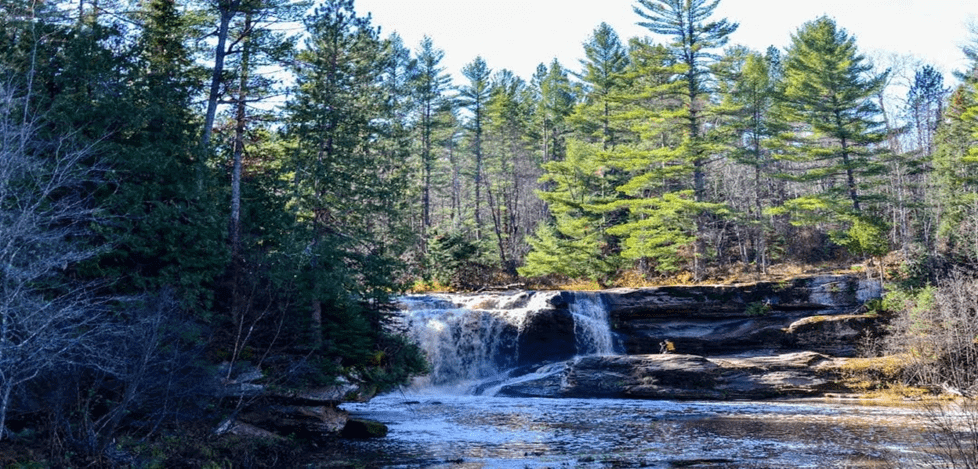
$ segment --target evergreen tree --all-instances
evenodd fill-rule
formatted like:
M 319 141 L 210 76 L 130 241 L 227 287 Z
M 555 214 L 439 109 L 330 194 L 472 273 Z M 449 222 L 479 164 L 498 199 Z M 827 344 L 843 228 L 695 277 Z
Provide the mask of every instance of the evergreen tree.
M 481 214 L 484 157 L 483 150 L 483 136 L 485 121 L 485 111 L 490 95 L 491 87 L 490 76 L 491 72 L 481 55 L 463 68 L 462 73 L 470 82 L 460 89 L 459 104 L 463 107 L 468 108 L 472 114 L 467 127 L 471 134 L 471 143 L 474 160 L 474 180 L 475 204 L 474 215 L 476 238 L 481 240 L 482 218 Z
M 890 145 L 896 148 L 888 163 L 890 203 L 889 208 L 893 225 L 894 242 L 900 245 L 905 254 L 917 242 L 931 251 L 935 249 L 934 227 L 937 221 L 936 212 L 927 207 L 935 203 L 926 189 L 931 175 L 932 157 L 936 150 L 938 129 L 943 117 L 949 89 L 944 87 L 942 75 L 930 66 L 924 66 L 916 71 L 913 83 L 907 94 L 903 112 L 907 124 L 901 129 L 904 145 Z M 897 139 L 891 136 L 891 142 Z
M 605 150 L 616 144 L 615 132 L 610 121 L 613 103 L 611 96 L 613 92 L 622 85 L 622 75 L 629 63 L 628 54 L 614 29 L 606 23 L 601 23 L 594 31 L 584 46 L 585 60 L 581 60 L 582 72 L 577 76 L 583 81 L 586 106 L 580 107 L 574 121 L 582 134 L 587 135 L 588 141 L 601 141 Z
M 741 48 L 732 48 L 718 64 L 717 74 L 722 76 L 719 90 L 725 104 L 731 111 L 725 125 L 731 134 L 729 138 L 734 143 L 729 153 L 729 160 L 725 162 L 729 169 L 720 182 L 724 199 L 740 216 L 740 224 L 737 228 L 742 260 L 747 263 L 754 263 L 763 272 L 769 263 L 767 242 L 769 223 L 763 211 L 772 206 L 775 190 L 771 176 L 776 171 L 774 153 L 779 151 L 775 137 L 784 130 L 782 122 L 777 116 L 777 105 L 775 85 L 779 79 L 777 50 L 769 50 L 767 56 Z
M 569 138 L 567 160 L 544 163 L 543 168 L 545 172 L 540 181 L 544 187 L 538 194 L 548 205 L 553 220 L 538 227 L 535 236 L 529 240 L 532 249 L 521 272 L 528 276 L 555 273 L 576 277 L 587 277 L 605 284 L 629 260 L 641 257 L 623 253 L 623 237 L 628 244 L 630 232 L 622 231 L 635 226 L 632 222 L 642 216 L 630 214 L 630 204 L 643 202 L 645 193 L 637 196 L 621 189 L 631 176 L 648 168 L 650 149 L 658 147 L 670 137 L 654 124 L 649 108 L 663 105 L 648 92 L 669 83 L 672 68 L 666 49 L 641 41 L 632 41 L 629 51 L 628 67 L 614 79 L 616 86 L 608 97 L 609 102 L 616 103 L 609 114 L 609 127 L 614 127 L 616 144 L 606 149 L 605 142 L 589 142 L 586 135 L 583 139 Z M 582 102 L 579 109 L 590 105 Z
M 175 290 L 186 308 L 206 310 L 212 296 L 213 279 L 226 265 L 226 251 L 219 204 L 197 186 L 188 185 L 187 172 L 192 174 L 199 155 L 190 143 L 198 138 L 192 96 L 197 92 L 185 43 L 189 35 L 189 26 L 172 1 L 156 0 L 145 3 L 138 12 L 143 28 L 127 38 L 119 28 L 86 21 L 63 26 L 39 17 L 37 21 L 7 24 L 28 29 L 6 38 L 16 41 L 6 51 L 11 71 L 45 92 L 32 94 L 30 109 L 47 117 L 43 138 L 57 139 L 69 134 L 92 146 L 92 153 L 110 168 L 101 185 L 90 188 L 107 220 L 94 228 L 108 248 L 85 263 L 78 274 L 87 278 L 109 279 L 107 288 L 116 293 L 154 292 L 164 288 Z
M 936 193 L 938 227 L 937 236 L 940 250 L 956 260 L 973 265 L 978 264 L 978 149 L 978 75 L 964 82 L 952 93 L 941 125 L 937 133 L 938 144 L 933 159 L 932 191 Z M 978 69 L 977 59 L 974 68 Z
M 793 37 L 785 62 L 783 87 L 781 93 L 788 120 L 802 125 L 796 131 L 785 135 L 792 147 L 792 152 L 781 157 L 793 163 L 794 169 L 787 177 L 815 189 L 786 202 L 774 213 L 791 213 L 794 223 L 808 224 L 826 221 L 836 225 L 836 239 L 858 254 L 866 253 L 879 254 L 887 249 L 881 244 L 887 229 L 869 204 L 877 200 L 869 190 L 883 169 L 877 144 L 885 140 L 879 108 L 873 100 L 885 82 L 886 74 L 871 75 L 871 67 L 858 52 L 853 38 L 828 18 L 823 17 L 802 26 Z
M 309 34 L 305 49 L 299 54 L 295 71 L 298 86 L 288 105 L 287 131 L 293 146 L 293 201 L 296 219 L 290 257 L 299 282 L 296 287 L 309 306 L 309 332 L 324 372 L 334 376 L 348 369 L 357 372 L 351 379 L 370 378 L 377 362 L 398 364 L 396 376 L 389 376 L 377 383 L 386 386 L 398 383 L 416 369 L 400 353 L 405 349 L 385 330 L 383 314 L 373 306 L 398 288 L 395 281 L 399 273 L 397 257 L 403 247 L 386 236 L 392 215 L 390 200 L 404 200 L 398 185 L 384 169 L 389 158 L 383 145 L 389 113 L 389 84 L 385 83 L 385 73 L 389 66 L 388 47 L 367 18 L 356 15 L 352 0 L 329 0 L 320 5 L 306 23 Z
M 565 137 L 568 131 L 567 118 L 573 112 L 575 97 L 567 72 L 555 58 L 548 68 L 540 63 L 534 82 L 538 94 L 536 108 L 534 114 L 540 134 L 539 138 L 542 143 L 540 151 L 542 162 L 562 160 L 565 154 Z
M 417 124 L 420 140 L 421 189 L 422 195 L 421 199 L 422 211 L 420 232 L 423 246 L 427 238 L 427 233 L 432 225 L 432 203 L 433 179 L 436 161 L 436 144 L 434 140 L 436 132 L 445 124 L 437 118 L 437 113 L 450 104 L 444 95 L 449 89 L 450 79 L 441 63 L 445 52 L 435 47 L 430 37 L 424 36 L 417 52 L 418 71 L 413 78 L 414 94 L 418 111 Z
M 500 264 L 507 273 L 516 275 L 516 267 L 524 255 L 524 238 L 528 230 L 536 224 L 542 211 L 536 198 L 530 196 L 539 176 L 539 164 L 534 155 L 530 133 L 532 129 L 532 112 L 536 104 L 533 100 L 533 94 L 524 81 L 506 69 L 495 74 L 486 111 L 485 142 L 485 168 L 484 177 L 488 210 L 493 227 Z
M 651 258 L 657 260 L 667 271 L 676 268 L 675 255 L 685 246 L 692 244 L 693 273 L 696 279 L 701 279 L 708 219 L 724 212 L 720 205 L 710 203 L 707 192 L 707 163 L 723 150 L 712 135 L 717 129 L 705 124 L 719 112 L 714 106 L 712 98 L 714 80 L 708 66 L 718 58 L 711 50 L 724 46 L 738 25 L 724 20 L 710 21 L 719 0 L 640 0 L 633 10 L 644 20 L 638 23 L 654 33 L 670 37 L 672 42 L 666 47 L 673 65 L 671 81 L 646 90 L 665 102 L 651 110 L 656 122 L 661 122 L 675 139 L 658 148 L 645 148 L 624 157 L 629 161 L 623 164 L 635 176 L 619 189 L 631 197 L 627 204 L 633 215 L 634 221 L 615 228 L 613 232 L 626 237 L 627 248 L 622 254 L 634 259 Z M 643 133 L 664 134 L 660 124 L 651 124 Z M 651 144 L 656 141 L 646 136 L 643 140 Z M 669 222 L 670 229 L 656 223 Z
M 607 234 L 606 230 L 615 214 L 601 208 L 618 199 L 613 178 L 608 176 L 608 165 L 602 158 L 601 145 L 569 139 L 566 159 L 543 163 L 544 174 L 540 180 L 545 189 L 537 192 L 538 196 L 547 203 L 553 220 L 541 222 L 534 234 L 528 241 L 531 249 L 518 273 L 525 276 L 542 276 L 550 274 L 558 274 L 573 278 L 589 278 L 604 284 L 609 282 L 623 264 L 617 248 L 617 240 Z
M 934 152 L 935 144 L 935 134 L 942 118 L 945 105 L 950 89 L 945 87 L 942 74 L 929 65 L 925 65 L 915 72 L 914 81 L 908 93 L 906 111 L 912 129 L 913 135 L 918 153 L 929 156 Z

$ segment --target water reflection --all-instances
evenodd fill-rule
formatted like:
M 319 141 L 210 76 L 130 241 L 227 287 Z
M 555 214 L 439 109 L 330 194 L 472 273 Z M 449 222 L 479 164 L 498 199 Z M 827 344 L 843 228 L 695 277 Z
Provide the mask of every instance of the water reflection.
M 349 443 L 351 451 L 384 455 L 392 468 L 587 467 L 591 468 L 642 467 L 782 468 L 787 467 L 879 467 L 886 457 L 912 450 L 922 442 L 919 429 L 911 423 L 914 411 L 907 408 L 879 407 L 821 402 L 691 402 L 563 399 L 518 399 L 475 396 L 397 395 L 382 396 L 367 404 L 346 406 L 353 414 L 387 423 L 391 430 L 387 439 Z

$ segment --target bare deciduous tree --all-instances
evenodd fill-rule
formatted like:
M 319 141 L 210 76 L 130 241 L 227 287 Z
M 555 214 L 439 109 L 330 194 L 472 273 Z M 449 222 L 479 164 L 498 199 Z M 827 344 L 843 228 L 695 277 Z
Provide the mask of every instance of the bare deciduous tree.
M 98 171 L 90 163 L 92 155 L 90 149 L 73 145 L 70 137 L 47 141 L 38 137 L 41 120 L 29 111 L 26 98 L 7 83 L 0 83 L 0 439 L 7 433 L 5 423 L 14 390 L 61 363 L 72 360 L 72 355 L 98 332 L 99 309 L 88 285 L 66 282 L 66 270 L 74 264 L 95 254 L 97 249 L 85 243 L 87 229 L 95 213 L 85 196 L 84 186 L 92 182 Z

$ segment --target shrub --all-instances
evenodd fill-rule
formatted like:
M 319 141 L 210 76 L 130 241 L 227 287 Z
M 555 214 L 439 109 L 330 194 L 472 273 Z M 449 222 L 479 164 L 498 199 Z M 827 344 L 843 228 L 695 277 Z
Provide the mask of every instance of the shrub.
M 950 387 L 960 389 L 978 388 L 978 303 L 978 279 L 961 274 L 955 274 L 939 282 L 936 287 L 926 287 L 912 291 L 896 291 L 888 293 L 884 301 L 885 308 L 898 312 L 891 323 L 891 334 L 888 339 L 888 352 L 893 353 L 907 353 L 911 358 L 907 379 L 922 385 Z

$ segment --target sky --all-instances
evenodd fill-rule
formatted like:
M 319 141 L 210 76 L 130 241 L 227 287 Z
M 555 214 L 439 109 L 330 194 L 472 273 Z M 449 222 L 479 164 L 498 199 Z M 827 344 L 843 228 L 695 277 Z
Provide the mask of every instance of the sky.
M 492 70 L 507 68 L 528 81 L 539 63 L 549 64 L 556 57 L 565 68 L 578 72 L 583 54 L 583 44 L 602 21 L 614 27 L 624 43 L 630 38 L 652 35 L 636 22 L 642 19 L 633 12 L 634 0 L 356 0 L 355 7 L 360 15 L 371 13 L 374 25 L 381 26 L 384 37 L 396 31 L 409 49 L 416 50 L 424 34 L 431 37 L 435 47 L 446 51 L 442 64 L 459 85 L 463 82 L 460 70 L 480 54 Z M 763 52 L 770 45 L 784 50 L 790 43 L 790 37 L 803 24 L 824 15 L 834 19 L 839 26 L 855 37 L 859 51 L 881 63 L 899 58 L 933 66 L 946 75 L 946 83 L 954 83 L 951 71 L 963 71 L 968 63 L 960 49 L 976 37 L 970 33 L 969 24 L 978 23 L 978 0 L 722 0 L 713 16 L 741 24 L 729 41 Z M 653 36 L 659 42 L 665 42 L 664 38 Z

